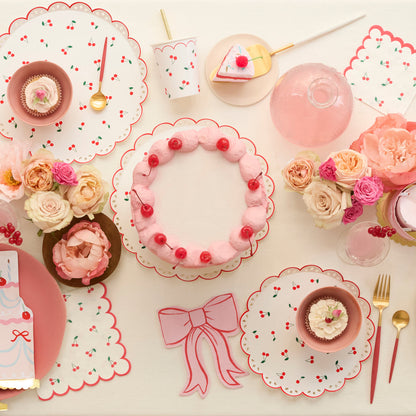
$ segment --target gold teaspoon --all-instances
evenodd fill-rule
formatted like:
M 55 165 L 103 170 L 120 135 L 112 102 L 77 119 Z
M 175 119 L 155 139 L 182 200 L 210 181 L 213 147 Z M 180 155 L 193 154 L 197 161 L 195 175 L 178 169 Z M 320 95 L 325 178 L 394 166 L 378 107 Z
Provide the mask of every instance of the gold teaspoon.
M 391 381 L 393 372 L 396 358 L 398 343 L 399 339 L 400 331 L 408 325 L 409 321 L 409 316 L 407 312 L 403 310 L 400 310 L 395 312 L 392 318 L 392 322 L 393 324 L 397 329 L 397 334 L 396 338 L 393 352 L 390 372 L 389 379 L 389 384 Z
M 90 105 L 94 110 L 99 111 L 103 110 L 106 106 L 106 99 L 105 95 L 101 92 L 101 88 L 104 72 L 105 63 L 106 59 L 107 43 L 107 38 L 106 36 L 104 44 L 102 57 L 101 61 L 101 65 L 99 79 L 99 87 L 97 92 L 91 96 L 90 101 Z

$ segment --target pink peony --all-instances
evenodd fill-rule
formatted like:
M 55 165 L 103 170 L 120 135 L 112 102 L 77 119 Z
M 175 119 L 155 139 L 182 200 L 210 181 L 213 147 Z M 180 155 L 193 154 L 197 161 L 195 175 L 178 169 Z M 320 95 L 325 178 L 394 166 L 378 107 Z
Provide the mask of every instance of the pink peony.
M 321 178 L 327 180 L 332 181 L 336 181 L 336 166 L 334 160 L 330 157 L 328 160 L 323 163 L 319 166 L 319 173 Z
M 354 196 L 357 201 L 364 205 L 373 205 L 383 194 L 383 184 L 380 178 L 376 177 L 363 177 L 355 184 L 354 189 Z
M 64 279 L 82 279 L 83 285 L 89 285 L 91 279 L 101 276 L 107 268 L 111 257 L 109 250 L 111 246 L 109 241 L 97 222 L 81 221 L 73 226 L 53 248 L 53 259 L 58 275 Z
M 69 185 L 73 186 L 78 184 L 77 176 L 72 166 L 66 163 L 62 162 L 55 162 L 52 167 L 52 172 L 54 180 L 58 183 L 64 185 Z
M 347 224 L 353 222 L 359 217 L 363 214 L 363 206 L 353 195 L 351 199 L 352 203 L 352 206 L 344 210 L 344 215 L 342 219 L 342 224 Z
M 9 202 L 12 200 L 20 199 L 24 196 L 23 175 L 23 167 L 22 163 L 27 155 L 27 151 L 23 146 L 16 142 L 6 142 L 2 141 L 0 145 L 0 199 Z
M 373 174 L 379 177 L 383 182 L 385 191 L 387 192 L 395 189 L 399 189 L 406 185 L 416 181 L 416 132 L 414 123 L 408 123 L 402 115 L 398 114 L 389 114 L 382 117 L 377 117 L 375 123 L 367 130 L 360 135 L 359 139 L 352 143 L 350 148 L 366 155 L 368 159 L 369 166 L 373 169 Z

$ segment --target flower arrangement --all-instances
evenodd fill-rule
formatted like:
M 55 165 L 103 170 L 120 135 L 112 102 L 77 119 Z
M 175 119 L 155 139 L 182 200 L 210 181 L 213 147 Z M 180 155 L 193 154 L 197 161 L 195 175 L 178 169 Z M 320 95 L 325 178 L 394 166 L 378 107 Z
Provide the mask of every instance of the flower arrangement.
M 383 194 L 383 184 L 380 178 L 372 175 L 372 171 L 366 155 L 350 149 L 346 149 L 331 153 L 323 163 L 319 163 L 319 158 L 314 152 L 302 152 L 285 166 L 282 172 L 285 183 L 288 188 L 301 194 L 308 210 L 312 216 L 316 226 L 327 229 L 334 228 L 342 223 L 347 224 L 352 222 L 362 215 L 364 205 L 374 205 Z
M 43 233 L 49 233 L 66 227 L 74 217 L 80 218 L 87 215 L 91 219 L 98 213 L 102 211 L 109 197 L 108 184 L 102 179 L 101 174 L 96 168 L 86 165 L 81 167 L 76 171 L 68 164 L 56 159 L 52 153 L 44 149 L 38 151 L 30 157 L 23 147 L 18 144 L 2 143 L 0 150 L 0 198 L 8 202 L 12 200 L 19 199 L 26 195 L 24 207 L 29 218 Z

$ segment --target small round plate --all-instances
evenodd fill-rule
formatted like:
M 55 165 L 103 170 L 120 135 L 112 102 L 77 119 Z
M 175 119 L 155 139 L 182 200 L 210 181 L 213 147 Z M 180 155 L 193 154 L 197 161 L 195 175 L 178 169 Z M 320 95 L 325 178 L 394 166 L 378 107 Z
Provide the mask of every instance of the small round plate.
M 236 34 L 222 40 L 215 45 L 208 55 L 205 64 L 205 74 L 209 85 L 213 93 L 220 99 L 226 103 L 237 106 L 246 106 L 254 104 L 266 97 L 273 88 L 277 81 L 279 72 L 276 58 L 272 58 L 272 65 L 270 71 L 264 75 L 242 83 L 214 82 L 210 81 L 210 74 L 221 62 L 231 46 L 237 43 L 245 47 L 257 44 L 263 45 L 267 50 L 272 51 L 271 47 L 262 39 L 254 35 L 246 34 Z
M 97 222 L 101 227 L 111 244 L 110 250 L 111 256 L 108 267 L 102 275 L 95 278 L 91 279 L 89 286 L 93 285 L 102 281 L 111 275 L 117 266 L 120 258 L 121 250 L 121 238 L 117 228 L 111 219 L 104 214 L 94 214 L 94 219 L 90 222 Z M 50 233 L 45 234 L 43 240 L 42 253 L 45 265 L 52 276 L 61 283 L 73 287 L 83 287 L 85 286 L 80 279 L 72 279 L 70 280 L 64 279 L 57 274 L 55 265 L 52 256 L 52 250 L 54 246 L 68 231 L 72 226 L 81 221 L 90 221 L 87 216 L 80 218 L 74 218 L 68 226 L 60 230 Z

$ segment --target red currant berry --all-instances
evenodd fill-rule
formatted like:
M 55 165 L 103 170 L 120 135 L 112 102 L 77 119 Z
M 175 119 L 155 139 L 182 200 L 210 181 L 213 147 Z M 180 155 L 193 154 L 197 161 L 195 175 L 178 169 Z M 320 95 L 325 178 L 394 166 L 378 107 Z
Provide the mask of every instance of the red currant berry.
M 15 238 L 13 236 L 8 239 L 9 244 L 15 244 L 16 242 Z
M 13 235 L 15 238 L 20 237 L 21 236 L 21 232 L 19 231 L 15 231 Z
M 217 141 L 216 145 L 217 149 L 224 152 L 228 150 L 230 145 L 229 140 L 225 138 L 221 138 Z
M 8 238 L 11 236 L 11 231 L 10 233 L 7 229 L 4 233 L 4 235 L 7 239 Z
M 382 229 L 382 231 L 386 232 L 391 228 L 387 226 L 383 226 Z
M 6 227 L 5 226 L 1 226 L 0 229 L 0 233 L 4 234 L 6 231 Z
M 253 228 L 247 225 L 245 226 L 243 226 L 240 231 L 240 234 L 243 239 L 250 239 L 250 238 L 254 233 Z
M 0 277 L 0 286 L 4 286 L 6 283 L 6 279 L 2 277 Z
M 19 237 L 19 238 L 16 239 L 15 242 L 16 245 L 19 246 L 23 243 L 23 239 Z
M 154 235 L 154 240 L 158 245 L 162 245 L 166 244 L 167 240 L 166 236 L 162 233 L 158 233 Z
M 28 311 L 24 311 L 22 314 L 22 318 L 26 320 L 30 319 L 30 313 Z
M 208 263 L 210 262 L 212 258 L 211 254 L 207 251 L 202 251 L 200 255 L 200 259 L 202 263 Z
M 148 162 L 149 166 L 153 168 L 153 167 L 157 167 L 159 164 L 159 159 L 157 155 L 155 154 L 151 154 L 150 156 L 149 154 Z
M 332 319 L 327 317 L 326 319 L 325 317 L 325 322 L 327 323 L 331 323 L 332 321 Z
M 7 226 L 7 230 L 11 233 L 12 233 L 16 230 L 14 225 L 10 223 L 8 223 Z
M 248 65 L 248 58 L 245 56 L 241 55 L 237 57 L 235 62 L 236 62 L 237 67 L 244 68 Z
M 368 229 L 368 233 L 372 235 L 374 235 L 375 231 L 375 228 L 373 227 L 369 227 Z
M 143 204 L 141 207 L 141 212 L 142 216 L 147 218 L 148 217 L 152 216 L 154 211 L 152 206 L 148 204 Z
M 256 179 L 250 179 L 248 182 L 248 188 L 252 191 L 254 191 L 258 189 L 260 185 L 259 181 Z
M 182 145 L 182 141 L 180 139 L 176 138 L 171 138 L 168 142 L 168 144 L 169 148 L 173 150 L 177 150 L 181 149 Z
M 184 259 L 186 257 L 187 253 L 186 249 L 182 248 L 184 247 L 180 247 L 175 250 L 175 257 L 179 259 Z

